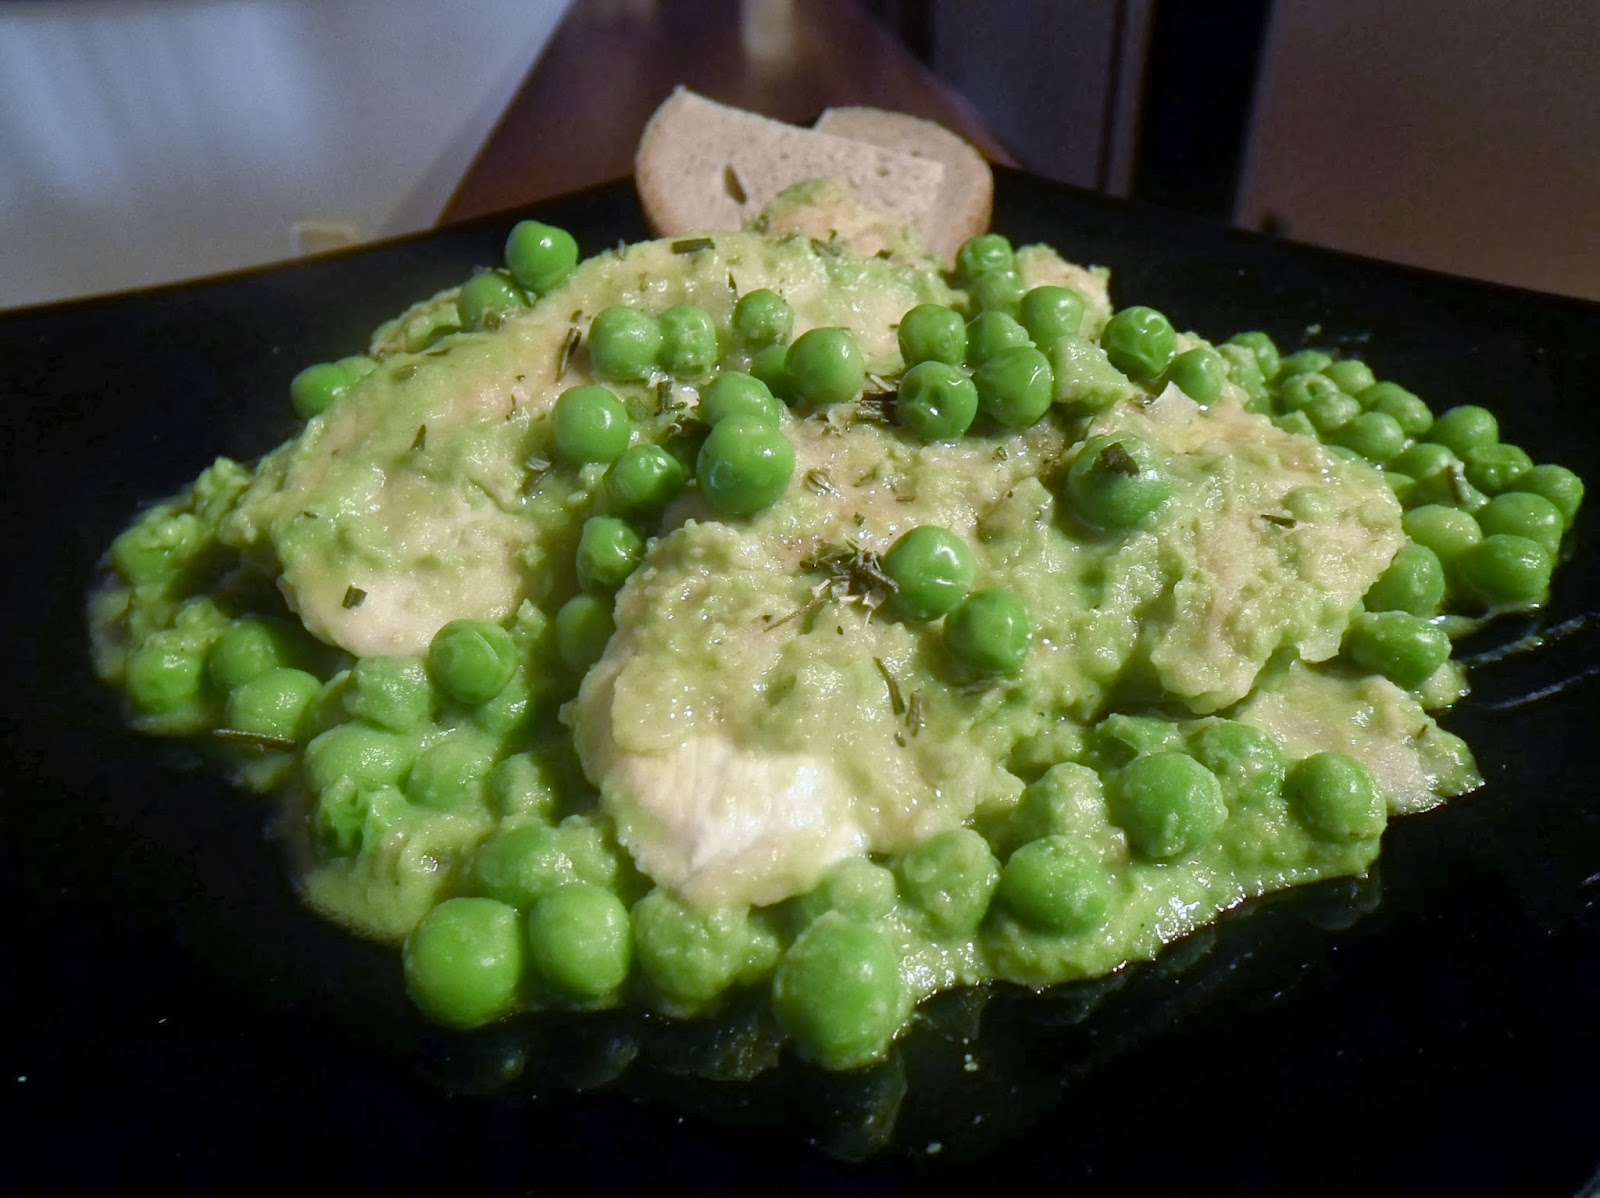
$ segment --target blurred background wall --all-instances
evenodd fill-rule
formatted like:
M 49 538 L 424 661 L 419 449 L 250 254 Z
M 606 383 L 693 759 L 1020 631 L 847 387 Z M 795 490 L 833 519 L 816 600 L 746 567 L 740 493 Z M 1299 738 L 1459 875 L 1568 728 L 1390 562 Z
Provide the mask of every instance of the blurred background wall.
M 913 27 L 926 30 L 932 67 L 963 90 L 1023 164 L 1066 181 L 1225 219 L 1341 250 L 1516 285 L 1600 299 L 1600 5 L 1592 0 L 1023 0 L 1004 5 L 932 0 L 931 14 Z M 883 0 L 880 7 L 903 14 L 916 5 Z
M 67 0 L 31 3 L 0 0 L 0 308 L 162 282 L 282 259 L 297 251 L 429 227 L 571 0 L 478 0 L 467 6 L 412 0 Z

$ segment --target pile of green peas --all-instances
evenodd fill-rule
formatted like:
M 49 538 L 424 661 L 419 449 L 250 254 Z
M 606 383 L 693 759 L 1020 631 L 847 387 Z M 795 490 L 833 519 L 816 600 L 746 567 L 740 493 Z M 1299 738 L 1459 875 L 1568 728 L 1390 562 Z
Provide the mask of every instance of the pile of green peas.
M 992 588 L 971 592 L 976 567 L 970 550 L 955 534 L 936 526 L 918 526 L 899 537 L 883 558 L 883 570 L 894 585 L 892 605 L 904 619 L 922 622 L 943 619 L 943 642 L 953 658 L 973 673 L 983 676 L 1016 674 L 1025 663 L 1035 633 L 1026 606 L 1007 588 Z
M 1113 898 L 1103 869 L 1051 826 L 1049 775 L 1027 790 L 1018 820 L 1029 832 L 1003 860 L 979 833 L 962 827 L 932 838 L 892 864 L 852 859 L 794 905 L 800 929 L 789 945 L 762 912 L 691 910 L 661 891 L 646 891 L 591 823 L 555 820 L 559 788 L 534 753 L 503 754 L 505 724 L 532 701 L 518 679 L 531 650 L 513 631 L 491 621 L 461 620 L 441 628 L 423 657 L 361 659 L 343 674 L 291 623 L 261 616 L 231 617 L 208 599 L 190 599 L 128 658 L 128 697 L 143 714 L 301 747 L 317 845 L 329 856 L 352 856 L 418 808 L 440 812 L 481 801 L 509 820 L 471 855 L 459 893 L 432 908 L 404 943 L 404 975 L 415 1001 L 442 1023 L 475 1027 L 525 1005 L 608 1005 L 634 987 L 661 1008 L 691 1013 L 734 985 L 770 978 L 773 1011 L 807 1056 L 835 1068 L 869 1061 L 898 1033 L 906 1014 L 895 947 L 870 924 L 899 902 L 915 908 L 935 936 L 976 937 L 991 905 L 1028 927 L 1052 935 L 1089 935 L 1108 919 Z M 1502 443 L 1492 414 L 1468 405 L 1434 418 L 1425 402 L 1356 361 L 1309 350 L 1286 356 L 1261 332 L 1178 353 L 1175 329 L 1159 312 L 1137 306 L 1114 313 L 1098 344 L 1110 366 L 1143 388 L 1173 383 L 1204 406 L 1234 382 L 1256 410 L 1381 468 L 1405 508 L 1406 546 L 1368 593 L 1345 642 L 1349 662 L 1415 690 L 1450 656 L 1439 618 L 1451 605 L 1488 612 L 1537 605 L 1584 491 L 1574 474 Z M 576 550 L 580 589 L 551 620 L 550 653 L 573 678 L 595 663 L 612 632 L 611 597 L 643 559 L 643 530 L 693 478 L 710 507 L 726 516 L 748 516 L 777 502 L 791 481 L 795 452 L 780 430 L 785 403 L 819 408 L 859 398 L 866 380 L 859 349 L 847 330 L 820 328 L 792 339 L 794 314 L 780 295 L 758 290 L 739 299 L 728 334 L 750 358 L 750 373 L 721 369 L 723 336 L 704 309 L 685 304 L 654 315 L 618 305 L 598 314 L 587 344 L 597 375 L 611 384 L 642 382 L 657 371 L 697 382 L 705 435 L 693 463 L 635 436 L 625 403 L 608 385 L 571 387 L 552 412 L 554 455 L 572 469 L 601 466 L 602 511 L 585 520 Z M 1111 815 L 1140 859 L 1161 863 L 1206 848 L 1238 807 L 1281 802 L 1309 836 L 1334 844 L 1367 843 L 1383 832 L 1386 808 L 1371 775 L 1350 757 L 1327 752 L 1290 764 L 1268 735 L 1235 721 L 1212 721 L 1187 734 L 1161 719 L 1115 716 L 1102 723 L 1094 752 Z M 927 442 L 960 438 L 982 417 L 995 429 L 1027 428 L 1056 401 L 1051 354 L 1082 331 L 1083 300 L 1063 287 L 1023 289 L 1009 242 L 991 234 L 964 245 L 957 263 L 973 312 L 926 303 L 907 312 L 897 332 L 906 367 L 895 412 L 902 428 Z M 975 590 L 972 551 L 948 530 L 924 525 L 901 536 L 883 558 L 895 612 L 908 621 L 942 621 L 942 643 L 965 668 L 980 675 L 1012 675 L 1025 663 L 1034 634 L 1027 609 L 1006 589 Z M 1098 531 L 1136 528 L 1170 497 L 1171 483 L 1150 446 L 1123 435 L 1086 442 L 1067 473 L 1066 493 L 1078 518 Z M 562 231 L 523 221 L 507 240 L 506 267 L 471 279 L 457 302 L 462 327 L 478 328 L 562 284 L 577 262 L 576 244 Z M 112 558 L 131 586 L 175 591 L 208 537 L 203 513 L 162 511 L 119 540 Z M 291 384 L 291 402 L 304 419 L 323 411 L 376 365 L 363 356 L 307 367 Z

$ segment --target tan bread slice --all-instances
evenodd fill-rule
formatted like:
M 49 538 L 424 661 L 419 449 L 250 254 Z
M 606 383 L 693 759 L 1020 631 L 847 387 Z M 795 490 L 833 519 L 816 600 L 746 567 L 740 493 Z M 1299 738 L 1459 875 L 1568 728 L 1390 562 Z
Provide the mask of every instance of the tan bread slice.
M 945 170 L 939 194 L 929 219 L 921 229 L 923 245 L 929 252 L 950 261 L 963 242 L 988 230 L 992 214 L 993 180 L 989 164 L 974 146 L 936 122 L 898 112 L 863 106 L 827 108 L 814 126 L 817 131 L 877 145 L 941 163 Z
M 636 155 L 636 183 L 647 220 L 658 237 L 699 231 L 740 229 L 782 190 L 805 179 L 836 178 L 848 183 L 863 204 L 921 232 L 929 228 L 939 199 L 945 167 L 933 159 L 791 125 L 721 104 L 679 87 L 657 110 L 644 129 Z

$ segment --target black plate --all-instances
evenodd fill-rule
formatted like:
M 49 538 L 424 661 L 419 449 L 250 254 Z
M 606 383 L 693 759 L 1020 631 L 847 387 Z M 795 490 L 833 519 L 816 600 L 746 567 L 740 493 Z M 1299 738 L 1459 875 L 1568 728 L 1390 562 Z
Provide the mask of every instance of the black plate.
M 788 1068 L 743 1087 L 688 1077 L 706 1051 L 647 1024 L 608 1029 L 644 1048 L 621 1088 L 575 1095 L 573 1052 L 603 1053 L 583 1031 L 440 1045 L 407 1012 L 392 953 L 349 941 L 295 906 L 257 804 L 128 732 L 87 669 L 82 606 L 97 557 L 139 504 L 177 489 L 219 453 L 250 458 L 293 432 L 284 389 L 299 365 L 356 351 L 375 323 L 498 256 L 510 215 L 304 265 L 0 317 L 7 586 L 3 779 L 7 1048 L 1 1080 L 14 1097 L 6 1186 L 76 1193 L 92 1181 L 146 1174 L 182 1189 L 307 1177 L 409 1189 L 442 1172 L 464 1193 L 578 1184 L 899 1190 L 972 1180 L 1060 1179 L 1077 1192 L 1574 1193 L 1600 1161 L 1600 813 L 1593 768 L 1600 684 L 1583 682 L 1535 703 L 1506 702 L 1580 674 L 1598 658 L 1592 630 L 1479 676 L 1479 694 L 1448 721 L 1474 744 L 1490 783 L 1474 797 L 1392 827 L 1374 880 L 1253 907 L 1114 983 L 1032 1000 L 1006 992 L 948 1003 L 890 1071 L 843 1082 Z M 1286 344 L 1340 346 L 1441 406 L 1479 401 L 1500 413 L 1506 438 L 1600 480 L 1592 411 L 1600 369 L 1600 307 L 1319 253 L 1001 173 L 995 226 L 1018 240 L 1048 240 L 1073 259 L 1113 265 L 1117 298 L 1155 304 L 1209 337 L 1260 326 Z M 645 233 L 630 188 L 618 185 L 540 208 L 590 250 Z M 1555 618 L 1577 615 L 1600 589 L 1591 519 L 1551 604 Z M 840 1160 L 870 1142 L 899 1101 L 893 1142 L 861 1164 Z

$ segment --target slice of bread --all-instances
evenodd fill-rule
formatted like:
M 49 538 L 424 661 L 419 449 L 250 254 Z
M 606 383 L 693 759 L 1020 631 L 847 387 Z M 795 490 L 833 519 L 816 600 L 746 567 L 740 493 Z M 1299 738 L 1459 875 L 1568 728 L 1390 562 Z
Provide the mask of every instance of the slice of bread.
M 902 113 L 869 107 L 852 106 L 826 109 L 815 125 L 816 131 L 889 148 L 940 163 L 944 169 L 939 195 L 921 232 L 924 247 L 949 262 L 963 242 L 988 230 L 992 215 L 993 181 L 989 165 L 975 147 L 939 123 Z
M 680 87 L 657 109 L 642 134 L 635 161 L 637 188 L 648 223 L 659 237 L 698 231 L 741 228 L 780 192 L 798 182 L 829 177 L 846 181 L 862 204 L 916 230 L 928 250 L 948 259 L 961 241 L 986 227 L 990 189 L 987 166 L 982 166 L 983 222 L 952 240 L 954 224 L 946 213 L 945 164 L 928 146 L 944 143 L 919 129 L 930 123 L 883 112 L 883 117 L 911 122 L 919 134 L 913 146 L 897 146 L 875 136 L 858 138 L 794 126 L 714 102 Z

